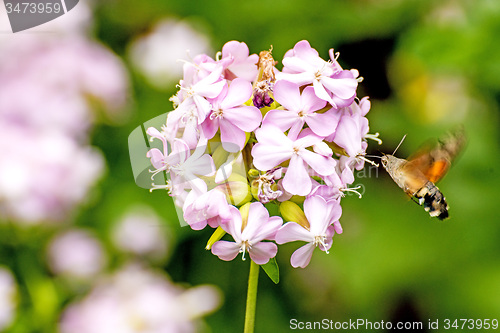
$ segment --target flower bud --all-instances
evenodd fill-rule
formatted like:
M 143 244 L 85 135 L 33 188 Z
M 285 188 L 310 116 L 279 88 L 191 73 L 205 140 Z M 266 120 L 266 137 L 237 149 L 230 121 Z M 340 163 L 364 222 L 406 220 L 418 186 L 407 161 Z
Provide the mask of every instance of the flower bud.
M 219 226 L 213 233 L 209 239 L 205 248 L 207 250 L 211 250 L 212 245 L 216 242 L 220 240 L 226 233 L 223 229 Z
M 288 221 L 292 221 L 297 223 L 309 230 L 310 225 L 302 209 L 296 203 L 289 201 L 285 201 L 280 204 L 280 212 L 283 218 Z
M 304 200 L 305 202 L 305 197 L 303 196 L 293 195 L 289 200 L 297 204 L 303 204 Z
M 222 144 L 219 144 L 215 150 L 212 155 L 212 158 L 217 169 L 220 168 L 221 165 L 227 161 L 229 154 L 223 147 Z
M 260 109 L 264 107 L 269 107 L 274 101 L 274 100 L 270 95 L 271 88 L 270 88 L 268 82 L 264 82 L 260 84 L 254 89 L 253 96 L 253 105 Z
M 253 198 L 250 191 L 250 187 L 245 177 L 237 174 L 233 174 L 229 177 L 228 181 L 216 186 L 216 190 L 217 189 L 224 193 L 229 204 L 239 206 L 248 202 Z
M 251 184 L 250 188 L 252 197 L 256 200 L 258 201 L 259 199 L 258 197 L 259 185 L 256 181 L 252 181 Z
M 242 206 L 239 209 L 242 219 L 242 232 L 245 227 L 246 227 L 248 219 L 249 211 L 251 203 L 249 201 Z
M 332 142 L 326 142 L 328 146 L 332 149 L 333 153 L 336 154 L 347 156 L 349 156 L 348 155 L 345 149 L 337 145 L 336 143 Z
M 260 174 L 260 172 L 258 170 L 254 169 L 250 169 L 248 172 L 248 176 L 251 178 L 257 178 Z
M 233 172 L 228 178 L 228 181 L 231 182 L 239 182 L 246 183 L 248 186 L 248 181 L 246 177 L 240 174 L 236 173 Z

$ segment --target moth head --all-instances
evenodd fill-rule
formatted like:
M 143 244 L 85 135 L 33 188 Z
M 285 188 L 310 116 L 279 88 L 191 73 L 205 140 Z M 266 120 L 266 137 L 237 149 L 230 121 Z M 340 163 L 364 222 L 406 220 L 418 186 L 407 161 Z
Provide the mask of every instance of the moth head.
M 389 158 L 388 156 L 390 155 L 386 155 L 384 154 L 381 158 L 381 162 L 383 166 L 383 167 L 387 167 L 387 166 L 389 162 Z
M 387 154 L 384 154 L 381 158 L 381 162 L 383 167 L 387 170 L 394 170 L 398 168 L 401 164 L 402 162 L 406 161 L 406 160 L 398 158 L 392 155 Z

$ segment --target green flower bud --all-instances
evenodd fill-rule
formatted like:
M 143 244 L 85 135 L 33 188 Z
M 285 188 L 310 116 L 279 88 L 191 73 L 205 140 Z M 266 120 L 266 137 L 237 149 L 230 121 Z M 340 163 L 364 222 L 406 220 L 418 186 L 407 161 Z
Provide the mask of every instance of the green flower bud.
M 329 147 L 333 150 L 334 154 L 345 155 L 343 156 L 348 156 L 348 155 L 344 148 L 343 148 L 339 146 L 333 142 L 326 142 Z
M 251 182 L 250 191 L 251 189 L 251 194 L 254 199 L 258 201 L 259 200 L 258 195 L 259 186 L 258 182 L 254 180 L 254 181 Z
M 206 250 L 210 250 L 213 244 L 221 239 L 226 233 L 223 229 L 219 226 L 213 233 L 208 241 L 206 246 L 205 248 Z
M 258 170 L 254 169 L 250 169 L 248 172 L 248 176 L 251 178 L 257 178 L 260 174 L 260 172 Z
M 218 134 L 217 135 L 212 138 L 213 139 L 208 140 L 207 145 L 207 153 L 211 155 L 213 154 L 216 149 L 220 146 L 221 146 L 220 137 Z
M 230 153 L 223 149 L 223 148 L 222 144 L 219 144 L 215 150 L 212 155 L 212 158 L 214 162 L 216 168 L 218 169 L 222 164 L 226 162 L 228 158 Z
M 303 203 L 305 199 L 305 197 L 303 196 L 293 195 L 289 200 L 297 204 L 303 204 Z
M 280 204 L 280 212 L 283 218 L 287 221 L 291 221 L 295 222 L 299 224 L 308 230 L 309 230 L 310 225 L 302 209 L 295 203 L 291 201 L 286 201 Z
M 242 219 L 242 232 L 245 227 L 246 227 L 248 220 L 249 211 L 251 203 L 249 201 L 242 206 L 239 209 Z
M 232 181 L 230 180 L 221 184 L 215 187 L 216 189 L 221 191 L 226 195 L 226 199 L 228 203 L 233 205 L 238 206 L 242 205 L 248 202 L 253 198 L 250 191 L 250 187 L 245 177 L 241 177 L 245 180 L 243 182 L 242 180 Z M 239 175 L 234 175 L 234 179 L 242 176 Z M 233 176 L 232 174 L 230 178 Z

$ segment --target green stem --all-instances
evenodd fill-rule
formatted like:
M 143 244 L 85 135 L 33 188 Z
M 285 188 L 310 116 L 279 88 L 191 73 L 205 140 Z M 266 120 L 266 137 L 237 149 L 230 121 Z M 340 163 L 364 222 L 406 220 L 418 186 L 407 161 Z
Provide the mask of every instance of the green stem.
M 259 265 L 251 261 L 250 268 L 248 284 L 247 300 L 246 307 L 244 333 L 253 333 L 255 324 L 255 316 L 257 296 L 258 283 L 259 271 Z

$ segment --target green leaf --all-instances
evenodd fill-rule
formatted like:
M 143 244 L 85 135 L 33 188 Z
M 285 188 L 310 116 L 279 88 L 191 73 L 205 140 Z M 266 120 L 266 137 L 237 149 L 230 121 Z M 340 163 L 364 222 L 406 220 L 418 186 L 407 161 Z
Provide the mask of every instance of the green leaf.
M 274 283 L 277 284 L 279 283 L 279 268 L 275 258 L 271 258 L 267 264 L 261 265 L 261 266 L 265 272 Z

